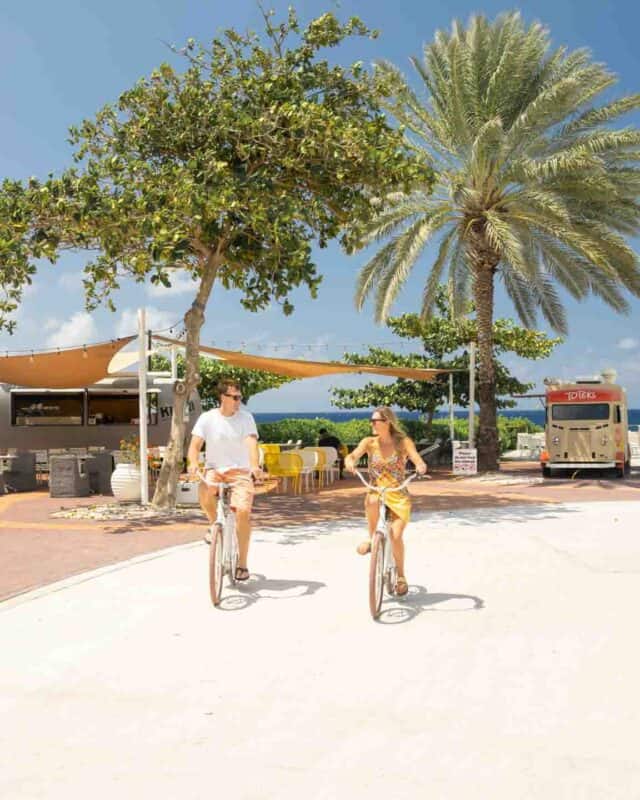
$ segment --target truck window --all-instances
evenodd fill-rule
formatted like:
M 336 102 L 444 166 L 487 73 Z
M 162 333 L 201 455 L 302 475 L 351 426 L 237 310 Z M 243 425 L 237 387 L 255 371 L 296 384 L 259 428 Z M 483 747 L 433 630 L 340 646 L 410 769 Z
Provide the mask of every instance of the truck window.
M 615 422 L 620 424 L 621 420 L 621 409 L 619 405 L 615 405 Z
M 552 419 L 558 421 L 584 421 L 609 420 L 610 408 L 608 403 L 579 403 L 577 404 L 554 404 L 552 407 Z

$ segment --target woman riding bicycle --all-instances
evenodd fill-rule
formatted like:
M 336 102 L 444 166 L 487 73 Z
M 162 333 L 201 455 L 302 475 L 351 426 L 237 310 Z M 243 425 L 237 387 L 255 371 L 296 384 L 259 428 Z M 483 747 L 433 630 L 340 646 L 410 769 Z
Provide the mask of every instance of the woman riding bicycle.
M 390 408 L 384 406 L 376 408 L 371 417 L 373 435 L 363 439 L 354 450 L 345 459 L 345 469 L 353 473 L 360 458 L 367 454 L 371 484 L 382 487 L 400 486 L 404 478 L 406 463 L 409 458 L 419 474 L 424 476 L 428 467 L 418 453 L 413 442 L 401 429 L 395 414 Z M 388 492 L 385 496 L 385 501 L 391 521 L 391 534 L 393 553 L 398 573 L 395 590 L 398 595 L 404 595 L 409 591 L 404 571 L 404 555 L 403 532 L 410 518 L 411 502 L 408 492 L 404 490 L 400 492 Z M 365 508 L 368 524 L 369 539 L 358 544 L 357 552 L 362 555 L 369 553 L 371 548 L 371 538 L 377 529 L 379 514 L 378 495 L 369 491 L 365 498 Z

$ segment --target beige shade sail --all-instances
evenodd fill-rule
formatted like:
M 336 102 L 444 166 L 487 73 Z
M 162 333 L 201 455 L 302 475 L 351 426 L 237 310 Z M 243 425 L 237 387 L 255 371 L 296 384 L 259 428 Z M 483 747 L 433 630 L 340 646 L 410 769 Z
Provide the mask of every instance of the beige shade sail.
M 200 345 L 200 353 L 213 355 L 236 367 L 266 371 L 296 379 L 316 377 L 333 374 L 348 374 L 359 373 L 385 375 L 413 380 L 432 381 L 437 375 L 451 372 L 444 369 L 425 369 L 402 367 L 382 367 L 371 365 L 335 363 L 272 358 L 252 355 L 236 351 L 229 351 Z M 154 335 L 154 341 L 185 347 L 185 343 L 182 341 Z
M 23 387 L 64 389 L 62 388 L 79 388 L 89 386 L 109 376 L 109 365 L 115 353 L 135 339 L 135 335 L 84 347 L 43 352 L 33 352 L 29 354 L 0 356 L 0 382 Z

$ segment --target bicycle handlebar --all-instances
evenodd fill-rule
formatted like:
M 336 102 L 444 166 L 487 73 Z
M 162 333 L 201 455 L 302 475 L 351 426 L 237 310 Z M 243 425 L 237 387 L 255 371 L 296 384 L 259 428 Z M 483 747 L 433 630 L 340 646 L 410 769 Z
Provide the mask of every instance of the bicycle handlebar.
M 416 472 L 410 473 L 403 483 L 396 487 L 384 487 L 374 486 L 368 483 L 363 476 L 359 469 L 355 469 L 354 472 L 366 488 L 371 491 L 381 494 L 383 494 L 389 491 L 400 491 L 406 488 L 414 479 L 418 478 L 418 473 Z M 430 478 L 427 474 L 421 477 Z

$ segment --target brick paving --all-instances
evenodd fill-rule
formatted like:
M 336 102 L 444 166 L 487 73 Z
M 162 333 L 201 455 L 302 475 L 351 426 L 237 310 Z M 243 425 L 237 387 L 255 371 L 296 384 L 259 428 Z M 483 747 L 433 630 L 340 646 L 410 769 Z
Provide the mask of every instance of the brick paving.
M 76 499 L 50 498 L 46 491 L 0 497 L 0 601 L 24 592 L 77 574 L 166 548 L 199 540 L 202 535 L 204 517 L 197 511 L 177 519 L 162 517 L 132 521 L 100 521 L 52 518 L 51 514 L 59 509 L 113 502 L 113 498 L 99 497 Z M 432 480 L 413 484 L 414 509 L 419 512 L 475 508 L 479 509 L 531 504 L 536 505 L 568 502 L 631 501 L 640 499 L 640 480 L 635 476 L 626 481 L 594 478 L 572 480 L 554 479 L 538 483 L 503 483 L 507 477 L 538 478 L 540 469 L 534 464 L 512 463 L 504 465 L 500 478 L 493 481 L 461 478 L 443 470 L 434 470 Z M 334 520 L 362 517 L 362 487 L 354 478 L 347 478 L 317 492 L 298 496 L 267 494 L 255 498 L 255 527 L 293 527 Z

